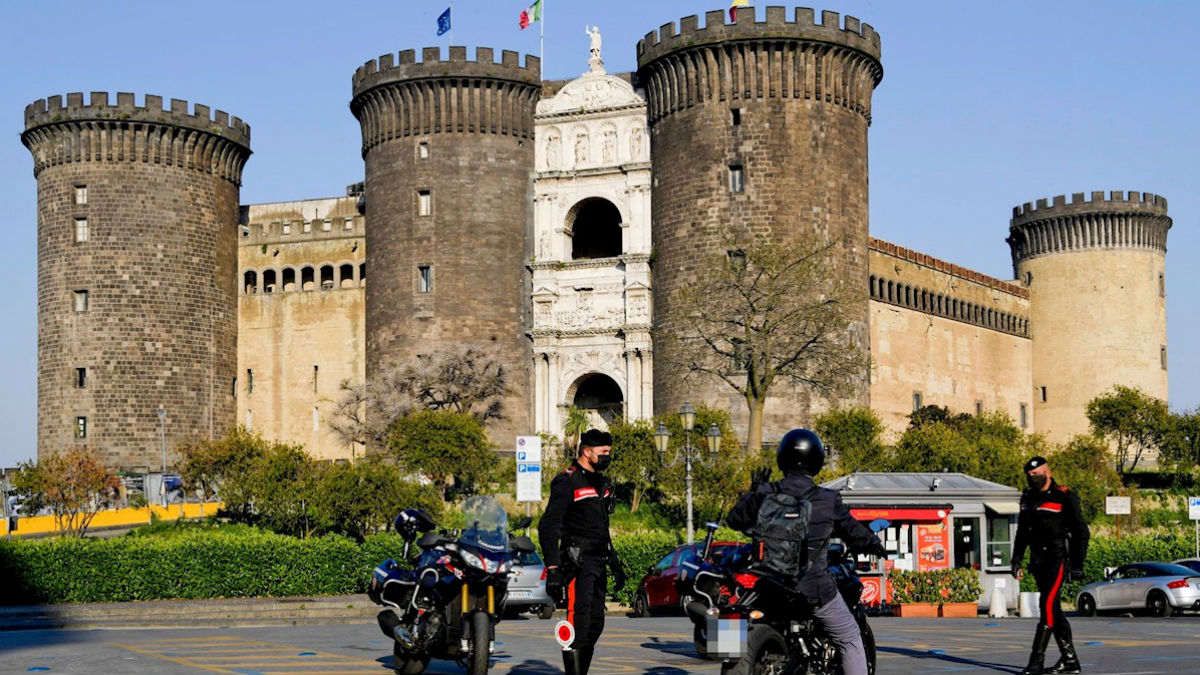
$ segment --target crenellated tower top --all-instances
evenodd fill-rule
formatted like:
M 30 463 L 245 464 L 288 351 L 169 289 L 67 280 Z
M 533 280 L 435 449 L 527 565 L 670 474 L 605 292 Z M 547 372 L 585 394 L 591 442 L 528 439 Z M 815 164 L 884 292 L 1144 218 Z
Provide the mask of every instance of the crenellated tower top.
M 426 47 L 421 50 L 421 61 L 416 61 L 416 50 L 410 49 L 401 51 L 397 54 L 385 54 L 369 61 L 357 69 L 352 78 L 353 94 L 356 98 L 365 91 L 383 84 L 427 78 L 481 78 L 517 81 L 541 86 L 541 66 L 539 57 L 526 55 L 523 67 L 518 52 L 503 49 L 499 63 L 495 61 L 495 49 L 488 47 L 477 47 L 475 60 L 467 59 L 467 48 L 463 46 L 451 46 L 449 50 L 449 60 L 441 60 L 441 47 Z
M 221 110 L 212 111 L 209 106 L 170 98 L 170 108 L 164 109 L 162 96 L 146 94 L 142 106 L 136 105 L 134 93 L 117 92 L 115 105 L 110 105 L 108 92 L 91 92 L 89 100 L 85 104 L 83 92 L 67 93 L 65 105 L 61 94 L 38 100 L 25 107 L 25 127 L 27 132 L 40 126 L 68 121 L 77 122 L 147 122 L 184 127 L 213 134 L 249 148 L 251 126 Z
M 1089 196 L 1082 192 L 1072 194 L 1068 203 L 1067 195 L 1059 195 L 1014 207 L 1007 242 L 1010 246 L 1015 270 L 1023 260 L 1042 255 L 1086 249 L 1143 248 L 1165 253 L 1167 233 L 1173 223 L 1167 214 L 1167 199 L 1149 192 L 1125 191 L 1092 191 Z

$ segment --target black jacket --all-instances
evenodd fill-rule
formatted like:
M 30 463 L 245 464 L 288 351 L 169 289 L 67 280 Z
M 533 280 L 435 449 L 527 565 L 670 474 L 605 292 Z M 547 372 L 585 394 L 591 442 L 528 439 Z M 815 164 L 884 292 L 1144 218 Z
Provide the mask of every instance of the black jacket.
M 1049 489 L 1043 491 L 1030 488 L 1023 491 L 1020 502 L 1020 511 L 1013 552 L 1013 561 L 1021 561 L 1028 548 L 1032 560 L 1052 562 L 1067 558 L 1071 570 L 1082 570 L 1090 536 L 1090 531 L 1082 516 L 1078 496 L 1052 479 Z
M 546 566 L 560 566 L 562 549 L 571 545 L 579 546 L 583 554 L 607 556 L 610 546 L 609 516 L 616 502 L 611 480 L 602 473 L 584 470 L 576 461 L 569 466 L 551 482 L 549 502 L 539 524 L 538 532 Z
M 849 549 L 880 555 L 884 554 L 884 547 L 877 537 L 865 526 L 853 518 L 838 492 L 823 488 L 814 489 L 815 483 L 809 475 L 801 473 L 790 473 L 776 483 L 762 484 L 755 490 L 745 494 L 728 514 L 727 522 L 730 527 L 742 531 L 750 530 L 756 525 L 759 509 L 765 497 L 778 486 L 780 492 L 799 497 L 806 496 L 812 505 L 808 534 L 808 553 L 809 567 L 796 584 L 797 590 L 816 605 L 823 605 L 837 595 L 836 583 L 827 568 L 827 546 L 831 536 L 837 536 L 844 541 Z

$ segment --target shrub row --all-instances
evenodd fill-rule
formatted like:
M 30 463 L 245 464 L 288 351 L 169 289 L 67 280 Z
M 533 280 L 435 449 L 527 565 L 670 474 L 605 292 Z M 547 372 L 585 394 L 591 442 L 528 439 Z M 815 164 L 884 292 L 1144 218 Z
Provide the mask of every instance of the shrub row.
M 1063 593 L 1063 600 L 1073 602 L 1081 586 L 1104 579 L 1103 568 L 1114 567 L 1134 562 L 1153 561 L 1168 562 L 1194 555 L 1194 544 L 1193 533 L 1182 530 L 1167 534 L 1123 536 L 1119 539 L 1106 536 L 1092 537 L 1084 567 L 1084 580 L 1069 583 Z M 1026 570 L 1021 582 L 1021 591 L 1037 591 L 1032 574 L 1028 573 L 1028 558 L 1023 562 Z

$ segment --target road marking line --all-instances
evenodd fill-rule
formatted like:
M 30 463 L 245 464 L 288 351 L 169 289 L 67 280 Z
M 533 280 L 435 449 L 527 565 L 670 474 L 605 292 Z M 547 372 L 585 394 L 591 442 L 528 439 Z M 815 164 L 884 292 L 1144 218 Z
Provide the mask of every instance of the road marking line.
M 180 658 L 163 656 L 162 653 L 151 650 L 143 649 L 131 645 L 113 642 L 112 645 L 135 653 L 165 660 L 179 664 L 215 673 L 224 673 L 226 674 L 234 672 L 227 669 L 219 668 L 214 668 L 194 663 L 192 660 Z

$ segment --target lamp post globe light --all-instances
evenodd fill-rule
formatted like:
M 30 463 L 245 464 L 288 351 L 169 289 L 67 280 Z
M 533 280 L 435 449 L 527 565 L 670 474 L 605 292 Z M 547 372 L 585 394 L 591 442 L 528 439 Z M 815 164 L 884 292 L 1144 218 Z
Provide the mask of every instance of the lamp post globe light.
M 685 464 L 685 485 L 687 520 L 687 543 L 694 543 L 693 508 L 693 483 L 692 468 L 694 460 L 709 465 L 717 460 L 722 438 L 721 432 L 716 424 L 712 424 L 705 435 L 707 444 L 708 454 L 702 454 L 691 444 L 690 436 L 695 424 L 696 410 L 689 402 L 685 402 L 679 412 L 681 425 L 685 432 L 684 446 L 669 460 L 670 433 L 664 424 L 659 424 L 654 435 L 656 448 L 663 460 L 665 466 L 674 466 L 682 459 Z
M 167 505 L 167 500 L 165 482 L 167 467 L 165 440 L 165 420 L 167 413 L 167 409 L 159 407 L 156 411 L 159 423 L 160 431 L 160 441 L 162 456 L 162 471 L 160 481 L 161 504 L 164 509 Z

